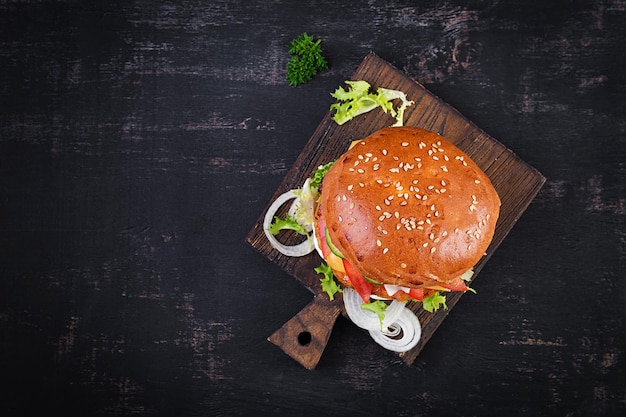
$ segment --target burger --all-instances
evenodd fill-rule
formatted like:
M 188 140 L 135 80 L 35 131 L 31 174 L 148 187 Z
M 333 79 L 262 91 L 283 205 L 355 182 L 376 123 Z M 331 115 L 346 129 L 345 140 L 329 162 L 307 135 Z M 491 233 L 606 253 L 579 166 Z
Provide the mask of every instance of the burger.
M 462 151 L 439 134 L 421 128 L 404 126 L 385 128 L 353 143 L 349 150 L 339 157 L 326 172 L 321 183 L 319 196 L 314 212 L 314 237 L 316 246 L 342 288 L 352 288 L 366 304 L 375 299 L 415 300 L 423 302 L 433 296 L 450 291 L 467 291 L 473 268 L 484 255 L 493 237 L 500 207 L 499 196 L 485 173 Z
M 416 346 L 421 336 L 421 326 L 417 317 L 406 305 L 407 301 L 420 302 L 424 310 L 432 312 L 441 307 L 446 308 L 446 292 L 468 292 L 474 267 L 484 255 L 493 237 L 500 210 L 500 198 L 486 174 L 462 151 L 439 134 L 418 127 L 396 126 L 382 129 L 361 140 L 354 141 L 348 150 L 336 160 L 320 166 L 301 188 L 283 193 L 269 207 L 264 220 L 264 230 L 271 245 L 286 256 L 305 256 L 315 249 L 325 261 L 315 271 L 322 274 L 321 288 L 332 300 L 337 292 L 342 292 L 345 311 L 353 323 L 366 330 L 377 343 L 389 350 L 405 352 Z M 285 229 L 307 236 L 307 240 L 291 246 L 279 242 L 274 235 Z M 294 200 L 284 220 L 275 215 L 283 203 Z

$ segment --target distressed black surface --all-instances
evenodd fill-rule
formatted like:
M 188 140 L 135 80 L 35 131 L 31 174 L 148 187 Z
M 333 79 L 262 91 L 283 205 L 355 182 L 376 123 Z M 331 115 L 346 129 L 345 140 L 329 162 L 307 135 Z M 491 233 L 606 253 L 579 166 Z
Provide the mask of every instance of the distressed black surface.
M 626 186 L 626 59 L 624 53 L 626 6 L 625 1 L 452 1 L 446 2 L 374 1 L 357 5 L 347 2 L 155 2 L 33 1 L 0 1 L 0 365 L 6 386 L 0 391 L 3 416 L 59 411 L 67 415 L 340 416 L 358 415 L 437 416 L 618 416 L 626 412 Z M 543 173 L 548 183 L 482 271 L 476 295 L 464 297 L 410 368 L 340 317 L 318 369 L 308 372 L 265 339 L 310 301 L 310 293 L 247 245 L 244 237 L 331 104 L 329 93 L 344 81 L 370 50 L 405 71 Z M 331 69 L 295 89 L 284 82 L 288 41 L 305 31 L 322 40 Z

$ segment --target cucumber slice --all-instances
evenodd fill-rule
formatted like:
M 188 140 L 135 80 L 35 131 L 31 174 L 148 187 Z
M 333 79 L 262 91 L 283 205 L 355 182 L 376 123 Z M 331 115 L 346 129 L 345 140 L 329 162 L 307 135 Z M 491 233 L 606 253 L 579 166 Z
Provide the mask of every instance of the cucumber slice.
M 326 242 L 328 246 L 332 253 L 342 259 L 346 259 L 345 258 L 341 253 L 334 245 L 331 240 L 329 236 L 328 230 L 329 229 L 325 228 L 325 236 Z
M 383 285 L 382 283 L 375 280 L 364 275 L 363 274 L 363 278 L 367 281 L 374 285 Z

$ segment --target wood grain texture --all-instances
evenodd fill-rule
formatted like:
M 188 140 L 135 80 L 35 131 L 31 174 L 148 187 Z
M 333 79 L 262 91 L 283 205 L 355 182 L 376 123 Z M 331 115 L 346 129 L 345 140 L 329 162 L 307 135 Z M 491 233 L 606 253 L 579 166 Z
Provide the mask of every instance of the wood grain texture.
M 355 2 L 144 0 L 0 0 L 0 367 L 5 383 L 0 391 L 0 412 L 3 416 L 60 414 L 70 416 L 382 416 L 621 416 L 626 414 L 626 297 L 624 281 L 626 266 L 626 61 L 626 6 L 623 0 L 483 0 L 375 0 Z M 410 367 L 396 355 L 381 349 L 340 314 L 315 371 L 308 371 L 266 340 L 268 336 L 311 302 L 312 292 L 245 242 L 246 237 L 333 103 L 329 93 L 343 83 L 371 51 L 420 83 L 547 177 L 546 183 L 480 272 L 474 296 L 463 296 Z M 284 83 L 289 41 L 304 32 L 321 39 L 331 68 L 297 89 Z
M 422 85 L 408 77 L 374 54 L 369 53 L 349 80 L 366 80 L 375 89 L 380 87 L 403 91 L 415 104 L 407 109 L 405 116 L 405 125 L 420 127 L 439 133 L 467 153 L 490 178 L 501 199 L 501 212 L 492 243 L 481 261 L 475 266 L 472 281 L 477 277 L 480 270 L 509 232 L 544 184 L 545 178 L 535 169 L 519 159 L 514 153 L 479 128 L 453 108 L 425 89 Z M 391 117 L 379 111 L 373 111 L 339 127 L 332 119 L 332 112 L 327 113 L 279 187 L 275 194 L 275 198 L 287 190 L 299 188 L 317 167 L 334 160 L 344 153 L 351 142 L 368 136 L 372 133 L 393 123 Z M 264 211 L 248 235 L 247 240 L 250 244 L 297 279 L 317 297 L 324 296 L 310 258 L 320 259 L 315 252 L 304 258 L 288 258 L 272 248 L 263 231 Z M 411 364 L 458 301 L 462 294 L 448 294 L 447 301 L 448 310 L 442 309 L 432 314 L 424 310 L 419 303 L 409 303 L 408 307 L 416 313 L 422 325 L 422 336 L 417 346 L 409 351 L 399 354 L 407 364 Z M 294 338 L 274 343 L 285 350 L 291 350 L 299 346 Z M 329 305 L 328 315 L 332 317 L 335 306 Z M 300 362 L 311 369 L 308 357 Z M 293 235 L 291 243 L 303 239 Z

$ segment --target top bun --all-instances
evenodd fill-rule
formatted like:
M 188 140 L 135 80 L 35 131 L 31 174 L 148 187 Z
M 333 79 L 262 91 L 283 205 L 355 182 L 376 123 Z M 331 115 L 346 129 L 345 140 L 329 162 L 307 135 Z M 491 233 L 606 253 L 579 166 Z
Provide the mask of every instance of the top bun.
M 499 213 L 500 200 L 488 177 L 466 154 L 440 135 L 423 129 L 412 127 L 390 127 L 378 131 L 358 142 L 337 160 L 324 177 L 319 211 L 327 226 L 329 236 L 335 246 L 360 273 L 379 282 L 417 288 L 438 282 L 447 283 L 471 269 L 483 256 L 492 239 Z

